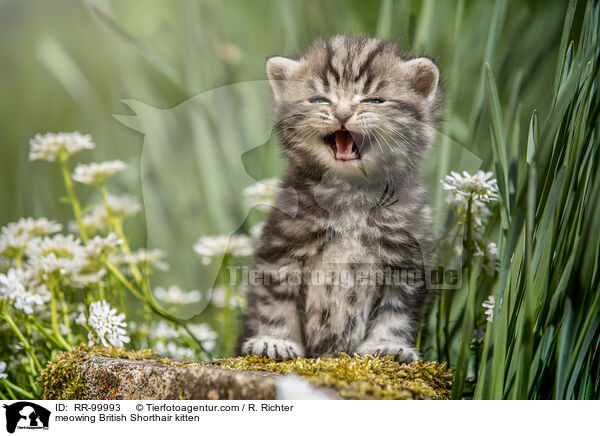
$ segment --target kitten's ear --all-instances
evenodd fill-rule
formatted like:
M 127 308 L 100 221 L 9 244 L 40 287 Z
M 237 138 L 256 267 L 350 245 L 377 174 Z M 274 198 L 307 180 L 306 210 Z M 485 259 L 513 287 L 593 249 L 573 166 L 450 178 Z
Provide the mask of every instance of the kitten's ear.
M 402 68 L 409 79 L 411 87 L 417 92 L 426 98 L 432 96 L 437 89 L 439 80 L 439 71 L 436 65 L 429 58 L 416 58 L 402 64 Z
M 301 62 L 291 59 L 278 56 L 267 58 L 266 67 L 266 72 L 276 99 L 280 99 L 279 98 L 285 85 L 285 82 L 290 79 L 292 73 L 297 69 Z

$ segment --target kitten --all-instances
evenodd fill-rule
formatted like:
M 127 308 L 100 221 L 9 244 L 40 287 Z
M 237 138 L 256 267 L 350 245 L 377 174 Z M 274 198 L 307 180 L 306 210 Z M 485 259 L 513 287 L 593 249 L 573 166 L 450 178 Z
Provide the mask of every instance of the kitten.
M 277 132 L 289 164 L 281 183 L 297 192 L 298 212 L 292 217 L 284 212 L 296 198 L 289 195 L 292 190 L 282 189 L 275 207 L 268 217 L 255 254 L 255 269 L 260 272 L 260 280 L 249 290 L 240 350 L 242 354 L 255 354 L 281 360 L 299 357 L 335 356 L 338 352 L 393 356 L 403 363 L 419 359 L 414 344 L 426 294 L 425 274 L 432 252 L 431 211 L 420 179 L 419 164 L 434 138 L 434 125 L 440 121 L 442 100 L 437 66 L 429 58 L 411 58 L 390 42 L 360 37 L 336 36 L 328 40 L 315 42 L 304 56 L 298 58 L 270 57 L 265 67 L 273 91 Z M 408 273 L 406 280 L 389 280 L 403 276 L 397 272 Z

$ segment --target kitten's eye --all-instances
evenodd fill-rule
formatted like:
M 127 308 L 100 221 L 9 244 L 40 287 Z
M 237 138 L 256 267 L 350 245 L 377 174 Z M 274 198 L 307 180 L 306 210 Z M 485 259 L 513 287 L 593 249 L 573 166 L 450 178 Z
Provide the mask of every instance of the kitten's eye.
M 385 102 L 386 101 L 380 98 L 368 98 L 362 100 L 361 103 L 380 104 Z
M 309 100 L 310 103 L 321 104 L 331 104 L 331 101 L 328 99 L 324 97 L 314 97 L 310 99 Z

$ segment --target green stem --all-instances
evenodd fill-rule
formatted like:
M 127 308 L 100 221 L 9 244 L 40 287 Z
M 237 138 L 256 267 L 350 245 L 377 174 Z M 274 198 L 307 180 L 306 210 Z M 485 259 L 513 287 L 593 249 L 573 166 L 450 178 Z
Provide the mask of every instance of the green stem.
M 59 347 L 69 352 L 73 348 L 66 342 L 63 340 L 62 342 L 60 338 L 55 337 L 43 327 L 35 317 L 31 316 L 30 315 L 29 320 L 35 329 Z
M 445 295 L 446 293 L 444 289 L 442 289 L 440 298 L 438 303 L 437 320 L 436 330 L 437 330 L 436 336 L 437 338 L 437 348 L 438 348 L 437 352 L 438 356 L 442 356 L 443 349 L 442 344 L 442 336 L 444 331 L 443 326 L 443 318 L 445 303 Z
M 21 332 L 12 318 L 7 312 L 1 315 L 7 322 L 11 328 L 15 333 L 23 345 L 31 361 L 37 370 L 41 370 L 42 366 L 35 355 L 33 348 L 30 343 Z
M 82 239 L 85 243 L 88 238 L 87 233 L 83 225 L 81 207 L 79 202 L 74 192 L 72 179 L 67 166 L 68 154 L 62 153 L 59 157 L 59 161 L 64 182 L 67 193 L 71 204 L 73 209 L 74 216 L 78 225 L 79 231 Z
M 223 343 L 226 356 L 232 355 L 234 346 L 233 339 L 232 311 L 230 306 L 231 294 L 231 289 L 227 282 L 226 268 L 222 267 L 220 272 L 222 285 L 225 289 L 224 316 L 224 320 Z M 223 261 L 223 266 L 227 265 L 227 255 Z
M 103 259 L 102 262 L 125 287 L 138 299 L 143 302 L 147 301 L 139 292 L 125 277 L 118 268 L 118 267 L 111 262 L 107 259 Z
M 116 215 L 113 212 L 109 206 L 107 199 L 107 193 L 104 184 L 97 185 L 98 186 L 105 209 L 107 214 L 109 226 L 109 230 L 115 232 L 121 241 L 121 248 L 126 255 L 131 255 L 131 250 L 128 241 L 123 229 L 122 220 Z M 143 277 L 137 265 L 133 262 L 129 262 L 129 267 L 134 278 L 137 284 L 142 285 Z
M 475 315 L 474 317 L 475 308 L 476 288 L 474 281 L 474 275 L 472 269 L 472 202 L 473 198 L 471 194 L 469 198 L 467 212 L 467 230 L 466 253 L 467 258 L 463 276 L 467 281 L 467 296 L 466 309 L 463 314 L 462 334 L 457 363 L 455 371 L 455 378 L 452 389 L 452 399 L 461 399 L 463 393 L 465 378 L 466 377 L 470 358 L 470 349 L 474 326 Z
M 11 382 L 6 379 L 1 379 L 1 380 L 8 392 L 12 393 L 12 397 L 16 400 L 21 398 L 17 398 L 12 391 L 14 391 L 20 394 L 23 398 L 30 399 L 36 399 L 35 395 L 18 386 Z
M 102 262 L 126 288 L 139 300 L 147 305 L 156 314 L 164 318 L 174 324 L 184 329 L 188 335 L 192 338 L 199 348 L 201 352 L 205 355 L 207 359 L 211 358 L 210 353 L 206 350 L 202 344 L 185 324 L 162 309 L 153 301 L 153 296 L 146 287 L 146 296 L 142 295 L 125 277 L 118 269 L 118 268 L 107 259 L 103 259 Z
M 58 317 L 56 289 L 54 284 L 48 284 L 51 291 L 51 322 L 52 330 L 56 338 L 57 338 L 62 342 L 67 342 L 61 333 L 59 328 Z
M 105 289 L 104 285 L 102 281 L 99 281 L 98 284 L 98 295 L 100 300 L 106 300 Z
M 4 386 L 10 399 L 15 400 L 17 400 L 17 398 L 14 393 L 12 389 L 10 388 L 8 380 L 4 379 L 0 379 L 0 381 Z
M 73 340 L 70 320 L 68 316 L 69 314 L 69 310 L 63 294 L 62 292 L 57 292 L 61 306 L 61 310 L 62 314 L 63 322 L 67 331 L 67 341 L 72 344 Z

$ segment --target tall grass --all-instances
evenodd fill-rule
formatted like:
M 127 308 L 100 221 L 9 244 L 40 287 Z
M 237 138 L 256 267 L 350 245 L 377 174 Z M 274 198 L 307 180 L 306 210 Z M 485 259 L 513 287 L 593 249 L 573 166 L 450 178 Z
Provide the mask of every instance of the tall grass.
M 500 263 L 496 276 L 486 279 L 475 262 L 465 273 L 461 290 L 439 292 L 421 345 L 425 358 L 449 361 L 456 371 L 454 398 L 598 398 L 600 374 L 599 262 L 600 232 L 598 164 L 598 2 L 528 1 L 495 0 L 486 2 L 444 1 L 281 1 L 237 2 L 203 1 L 151 2 L 140 12 L 138 4 L 123 2 L 100 1 L 29 4 L 14 0 L 0 5 L 0 49 L 10 68 L 0 70 L 0 79 L 15 86 L 0 87 L 0 105 L 2 161 L 0 165 L 0 225 L 27 215 L 66 219 L 69 208 L 53 200 L 63 194 L 59 172 L 27 162 L 27 141 L 35 132 L 80 130 L 93 135 L 98 144 L 109 144 L 90 158 L 121 158 L 135 168 L 141 159 L 149 158 L 159 170 L 152 181 L 134 172 L 115 180 L 117 188 L 141 194 L 143 181 L 150 223 L 143 218 L 128 227 L 134 245 L 155 244 L 167 250 L 173 268 L 156 283 L 173 283 L 209 291 L 215 272 L 198 265 L 190 246 L 200 235 L 226 232 L 237 221 L 247 230 L 240 192 L 251 180 L 280 175 L 282 165 L 275 140 L 268 140 L 264 151 L 245 156 L 244 167 L 252 176 L 232 177 L 223 162 L 236 162 L 245 150 L 248 132 L 256 137 L 268 121 L 263 100 L 255 95 L 251 110 L 243 111 L 244 127 L 227 118 L 220 119 L 219 129 L 198 128 L 212 118 L 190 110 L 186 119 L 150 118 L 157 140 L 141 154 L 142 136 L 119 123 L 111 114 L 139 114 L 149 107 L 169 109 L 201 93 L 223 85 L 264 78 L 264 60 L 267 55 L 301 52 L 315 37 L 338 33 L 364 33 L 392 39 L 409 50 L 438 58 L 447 100 L 445 120 L 440 130 L 439 152 L 431 155 L 427 180 L 439 230 L 444 226 L 447 211 L 439 180 L 451 170 L 473 169 L 474 162 L 496 174 L 501 197 L 486 236 L 499 243 Z M 186 183 L 175 183 L 159 145 L 173 147 L 185 141 L 204 153 L 186 161 Z M 486 323 L 481 302 L 491 294 L 497 303 L 492 323 Z M 216 101 L 232 117 L 239 87 L 228 99 Z M 160 194 L 147 199 L 149 180 L 161 187 Z M 204 321 L 217 318 L 209 309 L 198 316 Z M 198 201 L 211 207 L 197 208 Z M 471 339 L 484 330 L 483 338 Z
M 600 111 L 598 31 L 600 27 L 598 4 L 588 2 L 577 44 L 569 40 L 577 1 L 571 1 L 567 11 L 556 70 L 550 111 L 542 123 L 533 111 L 526 140 L 519 141 L 513 155 L 503 156 L 507 140 L 492 68 L 486 68 L 486 83 L 495 149 L 494 162 L 499 178 L 503 180 L 501 226 L 501 262 L 499 275 L 494 287 L 496 301 L 504 301 L 495 312 L 495 320 L 487 330 L 474 398 L 599 398 L 598 361 L 600 329 L 600 271 L 600 225 L 597 202 L 600 197 L 598 117 Z

